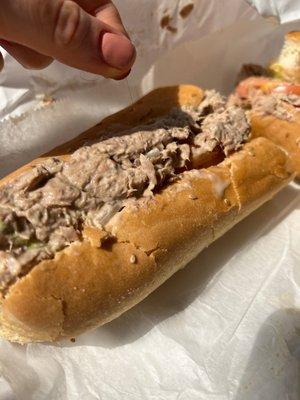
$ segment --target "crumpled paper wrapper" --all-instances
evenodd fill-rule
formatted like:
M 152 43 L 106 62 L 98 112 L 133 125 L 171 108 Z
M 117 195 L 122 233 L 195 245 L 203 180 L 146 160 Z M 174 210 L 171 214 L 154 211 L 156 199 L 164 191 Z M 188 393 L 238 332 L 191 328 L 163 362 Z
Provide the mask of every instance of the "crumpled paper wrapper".
M 300 189 L 296 184 L 291 184 L 270 202 L 246 219 L 203 252 L 185 269 L 178 273 L 140 304 L 113 322 L 77 338 L 75 343 L 17 345 L 0 341 L 0 398 L 4 400 L 23 399 L 29 400 L 118 399 L 209 400 L 295 400 L 300 398 L 299 362 L 300 358 Z M 41 72 L 24 71 L 7 56 L 5 71 L 0 76 L 2 87 L 0 91 L 1 116 L 0 129 L 0 174 L 4 175 L 32 158 L 73 137 L 111 113 L 129 104 L 154 87 L 185 82 L 218 89 L 227 94 L 233 88 L 238 70 L 243 62 L 266 63 L 275 57 L 282 44 L 284 32 L 297 28 L 297 23 L 279 27 L 278 21 L 288 22 L 300 19 L 300 12 L 295 1 L 251 1 L 269 19 L 264 20 L 245 2 L 236 0 L 220 1 L 116 0 L 138 50 L 139 58 L 132 75 L 124 82 L 112 82 L 56 64 Z
M 299 2 L 296 0 L 279 1 L 277 0 L 268 0 L 264 1 L 260 0 L 247 0 L 249 4 L 255 6 L 259 13 L 265 17 L 269 17 L 275 19 L 276 19 L 282 23 L 286 23 L 295 21 L 299 16 Z

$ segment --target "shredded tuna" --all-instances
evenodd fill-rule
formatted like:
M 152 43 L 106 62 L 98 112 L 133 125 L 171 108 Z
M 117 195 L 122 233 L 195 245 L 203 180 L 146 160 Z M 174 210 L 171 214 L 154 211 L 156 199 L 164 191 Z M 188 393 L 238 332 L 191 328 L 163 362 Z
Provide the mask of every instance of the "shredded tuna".
M 0 287 L 5 287 L 17 277 L 25 273 L 33 266 L 42 260 L 51 258 L 56 252 L 81 239 L 83 227 L 88 225 L 101 228 L 130 201 L 139 198 L 150 196 L 157 190 L 176 178 L 182 171 L 192 168 L 193 154 L 210 152 L 219 147 L 227 155 L 236 150 L 248 139 L 250 128 L 244 111 L 237 107 L 227 107 L 225 99 L 216 92 L 210 90 L 198 108 L 183 107 L 172 110 L 167 116 L 150 122 L 146 125 L 123 132 L 111 138 L 108 132 L 106 139 L 81 148 L 73 153 L 68 161 L 53 158 L 34 167 L 0 188 Z
M 300 107 L 300 96 L 295 95 L 291 94 L 289 95 L 281 95 L 281 99 L 286 102 L 296 107 Z
M 238 149 L 247 138 L 249 134 L 249 125 L 247 119 L 243 110 L 234 106 L 218 114 L 211 114 L 203 121 L 202 128 L 202 134 L 197 135 L 195 139 L 195 144 L 202 149 L 209 151 L 213 151 L 217 146 L 221 146 L 226 156 L 234 150 Z
M 228 105 L 229 106 L 235 105 L 237 107 L 241 107 L 245 110 L 254 110 L 257 114 L 266 115 L 272 115 L 277 118 L 283 120 L 293 120 L 294 114 L 291 110 L 286 103 L 292 104 L 293 100 L 296 104 L 296 100 L 293 95 L 293 97 L 280 94 L 279 93 L 265 94 L 259 90 L 251 90 L 249 96 L 249 97 L 245 99 L 241 99 L 238 95 L 234 95 L 229 98 Z M 300 106 L 300 100 L 298 100 L 299 104 Z

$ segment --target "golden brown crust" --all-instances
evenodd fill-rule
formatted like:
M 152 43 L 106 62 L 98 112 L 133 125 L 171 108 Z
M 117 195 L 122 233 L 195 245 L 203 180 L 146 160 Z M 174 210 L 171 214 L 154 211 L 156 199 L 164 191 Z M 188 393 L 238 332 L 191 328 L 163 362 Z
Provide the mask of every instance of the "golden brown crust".
M 3 305 L 3 316 L 9 321 L 13 315 L 13 322 L 18 321 L 34 329 L 34 339 L 56 340 L 60 335 L 72 336 L 98 324 L 100 314 L 103 323 L 108 321 L 132 305 L 132 296 L 138 296 L 146 283 L 150 285 L 156 274 L 156 265 L 154 259 L 132 245 L 124 243 L 113 243 L 108 249 L 95 247 L 87 240 L 81 243 L 76 243 L 56 255 L 55 259 L 42 262 L 37 266 L 25 277 L 13 285 Z M 131 255 L 136 256 L 136 263 L 131 263 Z
M 270 70 L 274 73 L 276 78 L 289 82 L 294 83 L 300 83 L 300 66 L 299 62 L 300 46 L 300 31 L 294 31 L 286 34 L 285 37 L 285 42 L 279 57 L 277 61 L 270 66 Z
M 288 165 L 289 159 L 285 152 L 267 139 L 259 138 L 249 143 L 241 150 L 217 166 L 183 174 L 181 180 L 169 186 L 147 203 L 143 199 L 138 206 L 126 208 L 105 227 L 106 231 L 100 232 L 93 229 L 85 229 L 83 242 L 75 243 L 57 254 L 54 259 L 41 262 L 31 272 L 11 286 L 2 304 L 1 327 L 3 337 L 19 342 L 55 340 L 76 335 L 88 329 L 105 323 L 116 317 L 140 301 L 198 254 L 201 250 L 281 189 L 292 177 Z M 75 141 L 50 153 L 57 155 L 65 154 L 66 149 L 74 149 L 89 137 L 102 132 L 116 122 L 127 121 L 129 127 L 149 118 L 165 113 L 175 105 L 198 104 L 203 96 L 201 89 L 189 86 L 161 89 L 149 95 L 134 107 L 134 112 L 130 108 L 108 119 Z M 106 232 L 114 234 L 115 238 L 110 240 Z
M 252 132 L 253 137 L 264 137 L 272 141 L 279 146 L 280 146 L 288 152 L 291 158 L 291 166 L 296 172 L 298 177 L 300 177 L 300 113 L 293 110 L 293 106 L 290 106 L 291 110 L 290 110 L 293 115 L 293 121 L 283 120 L 277 118 L 273 116 L 266 116 L 258 115 L 254 113 L 251 118 Z
M 292 32 L 288 32 L 285 36 L 285 40 L 291 40 L 293 41 L 300 42 L 300 31 L 290 31 Z

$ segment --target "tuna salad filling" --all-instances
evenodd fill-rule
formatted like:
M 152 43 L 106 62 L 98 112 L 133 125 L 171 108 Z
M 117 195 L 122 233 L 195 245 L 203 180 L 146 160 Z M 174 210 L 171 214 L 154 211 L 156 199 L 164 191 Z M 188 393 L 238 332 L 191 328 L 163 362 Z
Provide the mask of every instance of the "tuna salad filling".
M 245 112 L 235 105 L 229 106 L 221 95 L 213 91 L 208 91 L 198 108 L 183 107 L 174 109 L 167 115 L 114 137 L 109 137 L 75 151 L 66 162 L 54 157 L 33 167 L 29 170 L 0 188 L 0 286 L 2 290 L 17 278 L 24 275 L 35 265 L 42 260 L 53 258 L 54 254 L 74 242 L 82 240 L 82 233 L 84 226 L 100 228 L 106 225 L 112 216 L 126 206 L 126 202 L 143 197 L 151 197 L 153 193 L 171 181 L 180 177 L 181 172 L 195 168 L 198 159 L 203 154 L 217 150 L 226 155 L 238 150 L 249 137 L 250 128 Z
M 247 98 L 242 98 L 237 94 L 230 96 L 228 103 L 229 106 L 234 106 L 243 108 L 246 111 L 252 110 L 261 115 L 266 116 L 271 115 L 279 119 L 283 120 L 292 121 L 294 118 L 294 112 L 297 111 L 298 103 L 300 106 L 300 97 L 293 95 L 287 95 L 279 93 L 274 93 L 264 94 L 261 90 L 255 89 L 250 91 Z M 288 104 L 295 106 L 296 107 L 292 111 Z
M 246 110 L 253 110 L 257 113 L 263 115 L 271 115 L 279 119 L 290 121 L 294 119 L 294 112 L 299 112 L 300 102 L 300 86 L 281 81 L 272 77 L 272 72 L 259 65 L 251 64 L 243 65 L 237 79 L 238 86 L 235 94 L 229 97 L 228 106 L 233 106 L 240 107 Z M 289 106 L 290 105 L 294 106 L 293 112 Z

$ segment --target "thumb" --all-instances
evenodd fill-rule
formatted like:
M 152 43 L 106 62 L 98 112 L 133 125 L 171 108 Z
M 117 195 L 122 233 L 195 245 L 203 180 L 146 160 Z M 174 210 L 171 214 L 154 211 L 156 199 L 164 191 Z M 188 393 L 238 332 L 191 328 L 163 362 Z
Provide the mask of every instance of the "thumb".
M 118 12 L 110 13 L 109 25 L 101 19 L 101 7 L 103 2 L 114 10 L 115 8 L 110 1 L 93 0 L 98 15 L 93 16 L 75 2 L 70 0 L 8 0 L 1 6 L 2 10 L 0 14 L 0 37 L 31 48 L 39 53 L 52 57 L 67 65 L 86 71 L 102 75 L 109 78 L 120 79 L 128 74 L 135 60 L 135 48 L 123 31 L 115 28 L 122 25 L 112 17 L 118 18 Z M 17 26 L 19 29 L 11 29 L 11 26 Z

